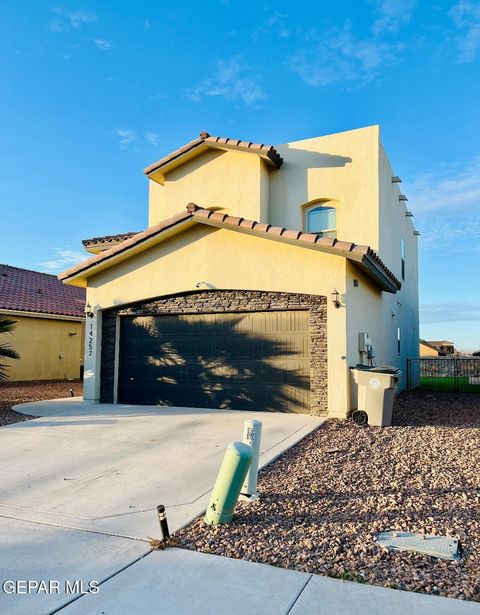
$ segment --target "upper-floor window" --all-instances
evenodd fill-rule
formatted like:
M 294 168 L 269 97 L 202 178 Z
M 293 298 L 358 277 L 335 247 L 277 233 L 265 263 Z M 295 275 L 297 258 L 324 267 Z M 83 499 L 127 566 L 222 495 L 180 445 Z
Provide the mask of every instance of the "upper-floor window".
M 307 232 L 317 233 L 324 237 L 329 237 L 336 238 L 337 232 L 336 209 L 335 207 L 319 205 L 313 205 L 305 211 L 305 219 Z
M 401 240 L 401 272 L 402 278 L 404 281 L 405 277 L 405 242 L 403 238 Z

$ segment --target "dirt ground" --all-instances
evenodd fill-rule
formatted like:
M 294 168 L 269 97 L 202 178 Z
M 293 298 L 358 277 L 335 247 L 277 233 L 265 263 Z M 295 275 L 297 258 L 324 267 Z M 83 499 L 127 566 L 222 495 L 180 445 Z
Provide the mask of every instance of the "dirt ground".
M 12 406 L 16 404 L 34 401 L 61 398 L 70 396 L 70 389 L 72 389 L 76 397 L 82 395 L 83 386 L 81 380 L 69 381 L 62 380 L 60 381 L 37 381 L 0 383 L 0 426 L 6 425 L 35 418 L 32 416 L 20 414 L 12 410 Z
M 174 536 L 175 543 L 180 547 L 366 583 L 469 600 L 480 600 L 480 394 L 420 393 L 402 393 L 397 400 L 393 427 L 388 428 L 360 427 L 349 422 L 330 420 L 261 473 L 259 479 L 260 498 L 256 503 L 238 503 L 233 522 L 228 525 L 209 527 L 200 519 Z M 391 552 L 375 544 L 375 533 L 389 529 L 451 536 L 459 538 L 463 551 L 460 561 L 450 561 L 408 552 Z

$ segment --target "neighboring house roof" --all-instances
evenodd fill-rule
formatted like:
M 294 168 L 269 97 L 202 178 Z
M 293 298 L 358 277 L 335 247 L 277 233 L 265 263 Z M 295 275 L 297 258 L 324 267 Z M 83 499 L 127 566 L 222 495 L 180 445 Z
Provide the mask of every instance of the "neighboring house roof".
M 159 182 L 163 182 L 165 173 L 186 161 L 205 151 L 210 148 L 226 150 L 235 150 L 259 155 L 271 166 L 277 169 L 281 167 L 283 159 L 272 145 L 261 144 L 222 137 L 211 136 L 206 132 L 202 132 L 198 138 L 190 142 L 149 166 L 144 171 L 144 173 Z
M 430 341 L 426 342 L 430 345 L 434 346 L 438 346 L 449 345 L 454 346 L 454 342 L 445 340 L 437 341 L 428 340 Z
M 81 288 L 69 287 L 62 284 L 55 275 L 38 272 L 2 264 L 0 264 L 0 311 L 15 311 L 77 317 L 84 317 L 85 295 L 85 290 Z
M 138 234 L 138 230 L 137 232 L 128 232 L 115 235 L 110 235 L 98 237 L 87 239 L 82 240 L 82 244 L 87 251 L 94 252 L 99 252 L 107 249 L 137 234 Z
M 116 256 L 131 250 L 132 254 L 147 248 L 162 238 L 170 236 L 174 230 L 178 231 L 197 223 L 234 230 L 291 244 L 343 257 L 355 262 L 383 290 L 394 293 L 401 288 L 401 283 L 370 247 L 323 237 L 314 233 L 306 233 L 274 226 L 201 208 L 192 203 L 187 206 L 187 211 L 176 215 L 153 226 L 60 274 L 58 279 L 65 280 L 86 277 L 85 274 L 91 275 L 96 268 L 103 268 L 110 260 L 113 265 Z

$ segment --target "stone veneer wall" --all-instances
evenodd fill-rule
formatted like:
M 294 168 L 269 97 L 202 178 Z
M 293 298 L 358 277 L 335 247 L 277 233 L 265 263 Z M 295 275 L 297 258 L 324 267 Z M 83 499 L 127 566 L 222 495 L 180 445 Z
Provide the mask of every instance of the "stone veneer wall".
M 131 316 L 216 313 L 226 312 L 231 313 L 239 312 L 268 311 L 308 310 L 311 340 L 310 387 L 311 415 L 327 415 L 327 309 L 326 298 L 322 296 L 303 294 L 276 292 L 236 290 L 208 290 L 167 296 L 138 303 L 121 306 L 104 311 L 102 329 L 101 386 L 101 402 L 113 403 L 115 342 L 116 332 L 116 317 L 127 315 Z

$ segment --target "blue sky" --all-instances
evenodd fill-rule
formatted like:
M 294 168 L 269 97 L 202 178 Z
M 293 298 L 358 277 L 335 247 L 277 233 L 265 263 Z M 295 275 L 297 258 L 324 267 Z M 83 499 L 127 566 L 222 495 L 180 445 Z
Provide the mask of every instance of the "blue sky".
M 280 143 L 380 123 L 383 141 L 415 216 L 414 221 L 422 234 L 420 259 L 421 335 L 428 339 L 453 339 L 461 349 L 480 349 L 480 0 L 425 2 L 409 0 L 359 0 L 355 2 L 260 2 L 233 0 L 204 0 L 200 2 L 121 1 L 59 2 L 38 0 L 26 3 L 4 2 L 0 4 L 0 198 L 2 231 L 0 262 L 51 272 L 61 271 L 82 258 L 81 238 L 145 228 L 147 221 L 147 184 L 142 168 L 205 130 L 215 134 L 272 143 Z

